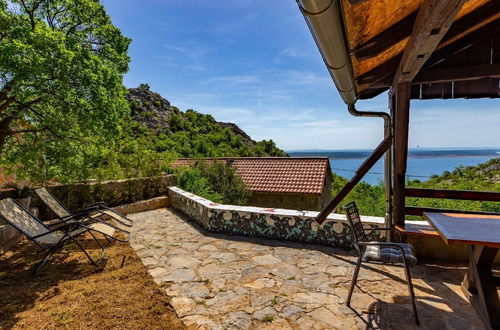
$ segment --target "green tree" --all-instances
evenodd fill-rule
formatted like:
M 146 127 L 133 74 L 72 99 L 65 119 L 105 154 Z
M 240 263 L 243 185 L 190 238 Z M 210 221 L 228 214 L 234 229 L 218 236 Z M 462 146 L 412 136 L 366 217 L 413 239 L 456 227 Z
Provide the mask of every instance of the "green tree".
M 246 187 L 241 178 L 236 174 L 235 170 L 231 165 L 219 161 L 209 164 L 205 161 L 199 160 L 192 166 L 188 168 L 184 168 L 178 171 L 178 185 L 182 188 L 195 194 L 199 195 L 215 202 L 237 205 L 244 205 L 251 196 L 251 192 Z
M 124 97 L 123 75 L 128 69 L 129 58 L 127 52 L 130 40 L 122 35 L 118 28 L 113 26 L 102 5 L 96 0 L 1 0 L 0 5 L 0 151 L 4 151 L 5 147 L 20 148 L 18 155 L 23 155 L 22 149 L 28 150 L 33 157 L 32 146 L 39 143 L 57 145 L 63 140 L 69 140 L 72 145 L 94 135 L 115 134 L 119 129 L 117 122 L 129 109 Z M 56 148 L 50 157 L 59 157 Z M 64 150 L 59 155 L 64 156 Z

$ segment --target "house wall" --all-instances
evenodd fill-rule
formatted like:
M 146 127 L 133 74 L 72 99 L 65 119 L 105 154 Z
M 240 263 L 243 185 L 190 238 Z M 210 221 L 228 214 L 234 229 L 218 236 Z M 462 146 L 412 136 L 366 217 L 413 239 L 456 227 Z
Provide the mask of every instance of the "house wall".
M 295 210 L 318 210 L 320 206 L 320 195 L 314 194 L 298 194 L 278 193 L 274 193 L 254 192 L 250 200 L 245 204 L 249 206 L 254 206 L 270 208 L 297 209 Z
M 279 193 L 253 192 L 251 199 L 245 205 L 271 208 L 276 208 L 300 210 L 307 210 L 318 211 L 327 206 L 331 199 L 331 186 L 332 180 L 331 175 L 327 175 L 323 186 L 323 190 L 321 194 L 301 194 Z
M 331 194 L 332 182 L 332 176 L 331 171 L 329 165 L 328 168 L 328 173 L 326 176 L 323 188 L 323 192 L 322 193 L 319 200 L 319 209 L 317 210 L 322 210 L 328 205 L 332 198 Z

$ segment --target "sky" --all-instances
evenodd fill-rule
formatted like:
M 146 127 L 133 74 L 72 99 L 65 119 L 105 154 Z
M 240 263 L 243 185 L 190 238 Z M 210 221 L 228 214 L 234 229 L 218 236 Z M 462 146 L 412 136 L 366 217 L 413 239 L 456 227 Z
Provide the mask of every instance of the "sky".
M 133 39 L 128 52 L 131 58 L 130 69 L 123 80 L 127 87 L 135 87 L 142 83 L 146 83 L 181 110 L 193 109 L 199 112 L 213 115 L 216 120 L 236 123 L 255 140 L 272 139 L 283 150 L 320 149 L 367 149 L 375 147 L 383 137 L 383 119 L 351 117 L 336 89 L 295 1 L 291 0 L 194 0 L 102 0 L 104 5 L 114 24 L 121 29 L 123 34 Z M 500 99 L 461 100 L 416 100 L 411 103 L 409 147 L 434 148 L 459 147 L 500 147 Z M 387 93 L 370 100 L 356 102 L 359 110 L 387 111 Z

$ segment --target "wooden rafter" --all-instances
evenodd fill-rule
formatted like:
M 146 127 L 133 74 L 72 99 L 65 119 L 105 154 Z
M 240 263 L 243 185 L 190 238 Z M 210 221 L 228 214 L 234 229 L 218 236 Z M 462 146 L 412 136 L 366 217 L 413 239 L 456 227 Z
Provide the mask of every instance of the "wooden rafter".
M 466 1 L 467 0 L 425 0 L 419 10 L 414 26 L 412 34 L 403 53 L 402 59 L 396 72 L 393 83 L 394 86 L 401 83 L 411 82 L 431 55 L 451 26 L 456 15 Z
M 478 43 L 495 35 L 500 29 L 500 19 L 495 20 L 459 39 L 443 48 L 436 50 L 424 66 L 424 70 L 454 57 L 459 53 L 467 49 L 467 47 Z M 395 70 L 401 58 L 401 53 L 393 58 L 383 63 L 366 73 L 358 77 L 357 83 L 360 88 L 360 99 L 370 98 L 379 94 L 392 85 Z M 418 74 L 414 81 L 420 80 L 421 83 L 423 81 Z M 496 76 L 495 71 L 492 71 L 492 76 Z
M 491 64 L 482 64 L 458 67 L 442 68 L 424 71 L 422 71 L 416 76 L 412 82 L 412 84 L 435 83 L 457 81 L 475 80 L 485 78 L 491 78 L 500 77 L 500 63 L 495 63 Z M 385 80 L 373 85 L 370 88 L 387 88 L 391 86 L 391 80 Z
M 373 57 L 383 52 L 411 35 L 418 11 L 414 11 L 393 25 L 372 38 L 356 48 L 352 53 L 359 61 Z M 496 19 L 500 16 L 500 1 L 490 1 L 454 22 L 446 34 L 443 38 L 443 42 L 438 47 L 438 49 L 442 48 L 464 36 L 478 29 Z

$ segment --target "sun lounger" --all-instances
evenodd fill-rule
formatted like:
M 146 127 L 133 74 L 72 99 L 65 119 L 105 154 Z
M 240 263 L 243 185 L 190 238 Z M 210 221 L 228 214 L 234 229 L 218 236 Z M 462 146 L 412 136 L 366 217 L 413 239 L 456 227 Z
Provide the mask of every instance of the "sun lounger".
M 75 243 L 83 252 L 93 265 L 98 266 L 104 261 L 105 249 L 97 239 L 94 234 L 99 233 L 107 237 L 113 238 L 114 228 L 110 226 L 100 223 L 94 223 L 87 225 L 75 221 L 54 229 L 49 228 L 41 221 L 27 211 L 22 205 L 11 199 L 7 198 L 0 201 L 0 217 L 23 234 L 29 239 L 39 246 L 41 251 L 47 251 L 43 258 L 33 267 L 32 271 L 33 275 L 46 264 L 53 254 L 67 244 Z M 77 239 L 88 232 L 98 244 L 102 251 L 101 255 L 98 260 L 93 259 Z
M 130 232 L 126 228 L 132 226 L 133 221 L 127 217 L 107 207 L 105 203 L 102 202 L 93 204 L 84 208 L 77 210 L 73 213 L 68 209 L 45 188 L 40 188 L 35 190 L 36 193 L 41 200 L 56 214 L 60 221 L 53 224 L 59 224 L 64 223 L 71 219 L 71 220 L 84 218 L 86 220 L 96 221 L 104 223 L 111 226 L 127 235 L 127 239 L 123 240 L 117 239 L 121 241 L 128 241 L 130 237 Z

